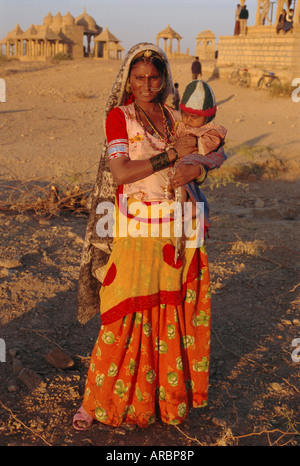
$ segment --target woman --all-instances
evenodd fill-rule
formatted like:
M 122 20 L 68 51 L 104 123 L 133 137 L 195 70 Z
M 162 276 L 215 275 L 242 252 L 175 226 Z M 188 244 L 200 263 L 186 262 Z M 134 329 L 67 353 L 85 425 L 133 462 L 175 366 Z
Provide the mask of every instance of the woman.
M 170 199 L 166 194 L 187 182 L 206 174 L 202 165 L 182 165 L 172 178 L 172 187 L 169 182 L 170 166 L 195 149 L 195 140 L 191 135 L 174 142 L 172 129 L 181 115 L 164 103 L 173 90 L 172 78 L 168 61 L 162 50 L 153 44 L 143 43 L 133 47 L 127 55 L 113 87 L 106 111 L 106 126 L 107 146 L 101 159 L 97 179 L 92 197 L 91 212 L 88 224 L 79 280 L 78 318 L 83 324 L 100 309 L 102 324 L 91 358 L 83 403 L 73 420 L 74 427 L 81 430 L 89 427 L 95 419 L 112 426 L 119 426 L 125 423 L 146 427 L 158 417 L 164 422 L 171 424 L 182 423 L 187 416 L 189 407 L 206 406 L 207 400 L 210 329 L 210 298 L 208 264 L 204 245 L 186 248 L 182 238 L 179 258 L 175 257 L 177 241 L 174 231 L 174 218 L 170 215 L 152 213 L 153 206 L 169 206 Z M 126 228 L 135 221 L 133 234 L 122 235 L 120 231 L 115 231 L 114 238 L 106 237 L 100 227 L 101 201 L 113 200 L 115 196 L 115 225 L 119 225 L 120 218 L 125 219 Z M 136 201 L 142 201 L 141 214 L 135 218 L 131 210 Z M 147 234 L 135 235 L 137 223 L 144 233 L 156 225 L 155 235 Z M 164 222 L 171 226 L 168 236 L 161 234 Z M 222 164 L 225 155 L 221 151 L 215 154 Z
M 276 27 L 276 31 L 278 35 L 281 29 L 282 31 L 284 28 L 285 23 L 286 19 L 286 11 L 287 10 L 283 9 L 279 17 L 278 22 Z
M 234 35 L 236 36 L 240 35 L 240 19 L 239 17 L 241 9 L 241 5 L 239 4 L 237 4 L 237 7 L 235 11 L 235 22 Z
M 293 24 L 294 10 L 292 9 L 287 11 L 286 19 L 284 25 L 284 34 L 285 34 L 289 31 L 293 32 Z

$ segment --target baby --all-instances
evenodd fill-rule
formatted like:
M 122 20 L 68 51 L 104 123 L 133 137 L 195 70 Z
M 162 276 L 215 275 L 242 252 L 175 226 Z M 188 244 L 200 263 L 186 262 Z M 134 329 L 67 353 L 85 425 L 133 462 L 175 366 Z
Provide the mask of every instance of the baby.
M 196 215 L 196 202 L 203 202 L 205 198 L 201 193 L 197 185 L 204 181 L 206 175 L 206 171 L 221 165 L 227 156 L 220 160 L 220 156 L 216 156 L 214 152 L 224 145 L 227 131 L 223 126 L 212 122 L 216 114 L 216 101 L 213 91 L 207 83 L 201 80 L 194 80 L 188 84 L 184 92 L 180 105 L 182 119 L 175 125 L 175 137 L 178 138 L 187 135 L 192 135 L 197 137 L 197 144 L 194 153 L 183 158 L 177 163 L 201 163 L 203 169 L 202 174 L 196 182 L 189 183 L 181 188 L 181 202 L 193 201 L 192 213 L 193 217 Z

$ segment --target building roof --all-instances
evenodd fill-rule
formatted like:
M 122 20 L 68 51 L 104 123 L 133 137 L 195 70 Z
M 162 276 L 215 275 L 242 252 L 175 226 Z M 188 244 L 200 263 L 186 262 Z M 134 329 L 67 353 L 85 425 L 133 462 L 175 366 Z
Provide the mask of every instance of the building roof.
M 43 21 L 44 24 L 51 24 L 53 19 L 53 17 L 50 11 L 44 18 Z
M 49 26 L 50 25 L 46 24 L 39 27 L 36 37 L 37 39 L 50 40 L 59 40 L 61 39 L 59 35 L 54 32 Z
M 169 38 L 169 37 L 177 39 L 181 39 L 182 37 L 174 30 L 168 25 L 167 27 L 157 34 L 157 38 L 162 38 L 166 37 Z
M 94 38 L 94 41 L 103 42 L 119 42 L 119 38 L 118 40 L 108 29 L 108 27 L 105 27 L 107 28 Z
M 62 16 L 60 12 L 58 11 L 56 15 L 54 17 L 53 15 L 52 24 L 55 23 L 57 25 L 61 25 L 62 23 Z
M 63 24 L 66 25 L 73 25 L 75 24 L 75 20 L 74 18 L 69 11 L 68 11 L 64 17 L 63 15 Z
M 84 12 L 75 19 L 75 24 L 78 25 L 84 26 L 85 32 L 99 32 L 100 29 L 101 31 L 101 27 L 97 25 L 95 20 L 91 16 L 87 14 L 86 9 L 87 8 L 84 8 Z
M 36 38 L 37 33 L 38 31 L 38 27 L 34 26 L 36 25 L 31 24 L 31 25 L 23 34 L 24 38 L 28 39 L 32 38 Z
M 203 31 L 197 35 L 197 38 L 202 37 L 214 38 L 217 36 L 210 30 L 205 30 Z
M 11 31 L 7 34 L 6 38 L 14 39 L 15 38 L 19 38 L 23 35 L 23 31 L 20 27 L 18 23 L 17 26 Z

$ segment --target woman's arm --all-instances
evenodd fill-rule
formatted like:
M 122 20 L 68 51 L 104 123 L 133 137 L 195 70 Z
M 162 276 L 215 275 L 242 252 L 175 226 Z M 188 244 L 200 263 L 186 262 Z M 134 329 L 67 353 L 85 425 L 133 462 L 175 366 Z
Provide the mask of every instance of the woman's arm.
M 177 158 L 181 158 L 191 152 L 195 147 L 195 137 L 187 136 L 177 141 L 174 145 L 175 151 L 171 148 L 161 155 L 153 154 L 151 163 L 150 158 L 146 160 L 130 160 L 128 149 L 128 135 L 127 135 L 125 118 L 122 111 L 117 108 L 111 111 L 107 117 L 106 132 L 108 145 L 109 161 L 110 168 L 114 179 L 118 185 L 131 183 L 147 177 L 157 171 L 161 165 L 161 169 L 165 168 L 173 163 Z M 159 164 L 160 158 L 163 163 Z
M 205 156 L 195 155 L 195 163 L 181 163 L 177 166 L 171 185 L 175 188 L 182 186 L 187 183 L 200 177 L 205 179 L 203 169 L 207 172 L 216 168 L 219 168 L 222 164 L 227 158 L 223 146 L 219 146 L 218 150 L 211 152 Z M 198 157 L 198 163 L 196 161 Z

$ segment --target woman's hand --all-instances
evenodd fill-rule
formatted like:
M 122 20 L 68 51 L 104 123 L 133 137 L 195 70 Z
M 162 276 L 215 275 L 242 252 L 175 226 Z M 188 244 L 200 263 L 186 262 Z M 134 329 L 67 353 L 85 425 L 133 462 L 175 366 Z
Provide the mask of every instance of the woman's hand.
M 178 154 L 178 158 L 181 158 L 185 156 L 194 152 L 195 152 L 197 145 L 197 141 L 196 137 L 190 135 L 186 135 L 177 139 L 174 145 L 174 147 L 176 150 Z
M 200 165 L 184 164 L 180 164 L 176 169 L 174 176 L 172 178 L 172 174 L 170 174 L 170 182 L 173 189 L 175 189 L 191 181 L 200 176 L 202 170 Z

